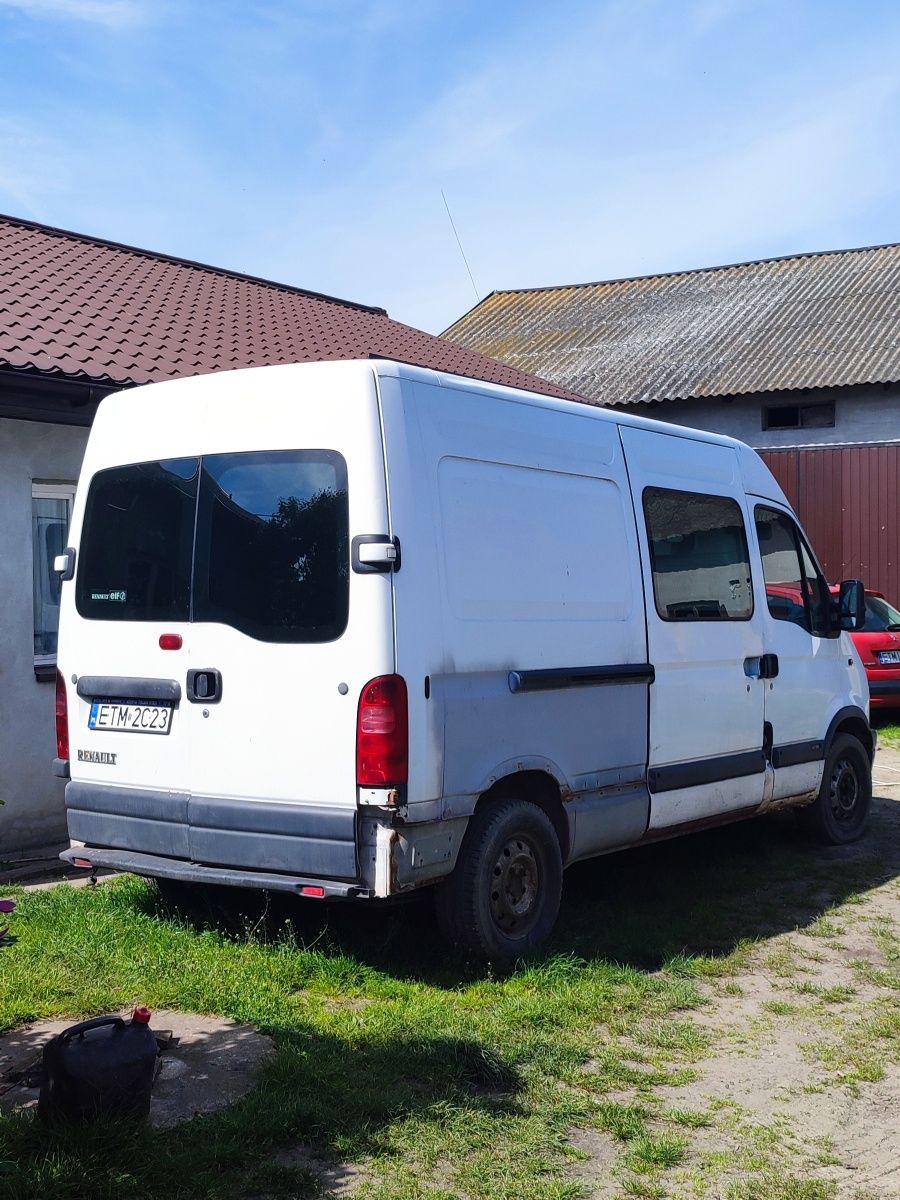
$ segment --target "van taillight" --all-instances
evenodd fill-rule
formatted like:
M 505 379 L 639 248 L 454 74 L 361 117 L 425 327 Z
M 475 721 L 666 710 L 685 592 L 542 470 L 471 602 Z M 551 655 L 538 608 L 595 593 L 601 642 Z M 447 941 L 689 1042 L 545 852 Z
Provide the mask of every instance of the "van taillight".
M 68 761 L 70 756 L 66 688 L 62 673 L 57 669 L 56 678 L 56 694 L 55 705 L 57 756 L 60 760 Z
M 357 783 L 359 787 L 376 788 L 393 787 L 406 784 L 408 776 L 408 712 L 407 689 L 404 679 L 398 675 L 388 675 L 375 678 L 365 685 L 360 695 L 357 725 Z

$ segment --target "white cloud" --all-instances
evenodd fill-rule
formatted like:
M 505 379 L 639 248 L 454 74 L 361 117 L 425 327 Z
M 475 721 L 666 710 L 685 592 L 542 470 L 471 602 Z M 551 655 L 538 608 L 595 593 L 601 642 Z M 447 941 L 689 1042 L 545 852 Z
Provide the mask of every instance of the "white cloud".
M 113 29 L 128 27 L 143 23 L 147 15 L 139 0 L 0 0 L 0 9 L 11 10 L 35 19 L 60 19 L 97 24 Z

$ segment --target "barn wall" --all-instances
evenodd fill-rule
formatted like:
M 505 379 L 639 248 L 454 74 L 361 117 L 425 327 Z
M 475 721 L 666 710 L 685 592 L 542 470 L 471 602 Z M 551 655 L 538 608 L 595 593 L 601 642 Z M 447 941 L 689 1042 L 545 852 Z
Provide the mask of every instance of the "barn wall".
M 883 442 L 900 438 L 900 386 L 876 384 L 802 392 L 758 393 L 730 398 L 713 397 L 634 404 L 619 409 L 636 415 L 735 437 L 760 450 L 807 445 L 843 445 L 855 442 Z M 778 403 L 814 403 L 833 400 L 835 407 L 835 423 L 833 427 L 800 429 L 762 430 L 762 410 L 764 405 Z
M 868 587 L 884 592 L 894 603 L 900 600 L 900 445 L 891 445 L 764 451 L 760 452 L 802 520 L 830 582 L 853 577 L 861 578 Z

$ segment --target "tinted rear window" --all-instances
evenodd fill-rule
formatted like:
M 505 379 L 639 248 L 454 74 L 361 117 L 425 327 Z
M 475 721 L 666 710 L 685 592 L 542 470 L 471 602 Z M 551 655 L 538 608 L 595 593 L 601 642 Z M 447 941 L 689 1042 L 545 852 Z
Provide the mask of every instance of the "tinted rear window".
M 78 611 L 88 619 L 217 622 L 227 624 L 256 639 L 273 642 L 321 642 L 340 637 L 347 623 L 349 587 L 348 520 L 346 467 L 342 456 L 329 451 L 275 451 L 223 455 L 120 467 L 94 476 L 86 505 L 76 596 Z
M 202 464 L 194 579 L 194 620 L 226 623 L 259 640 L 284 642 L 332 640 L 342 633 L 347 621 L 348 594 L 347 497 L 341 462 L 338 455 L 310 457 L 290 451 L 206 456 Z
M 185 621 L 189 619 L 191 560 L 199 462 L 196 458 L 124 466 L 96 473 L 91 483 L 86 506 L 77 573 L 76 604 L 83 617 L 106 620 Z

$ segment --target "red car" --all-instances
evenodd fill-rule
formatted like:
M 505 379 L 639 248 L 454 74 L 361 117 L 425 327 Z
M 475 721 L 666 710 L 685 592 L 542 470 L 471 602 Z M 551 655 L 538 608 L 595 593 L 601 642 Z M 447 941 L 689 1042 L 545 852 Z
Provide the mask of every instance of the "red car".
M 886 601 L 882 593 L 866 589 L 866 622 L 860 630 L 852 631 L 850 635 L 860 655 L 869 683 L 871 709 L 876 709 L 900 706 L 900 612 Z

